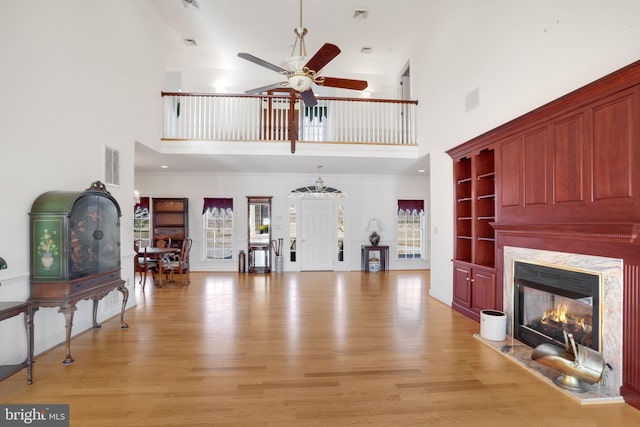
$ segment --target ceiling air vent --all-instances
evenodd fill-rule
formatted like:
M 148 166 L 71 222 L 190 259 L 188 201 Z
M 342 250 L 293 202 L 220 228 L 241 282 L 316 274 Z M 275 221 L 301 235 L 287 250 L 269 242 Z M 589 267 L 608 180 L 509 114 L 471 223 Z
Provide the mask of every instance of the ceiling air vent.
M 199 9 L 199 4 L 198 6 L 197 0 L 182 0 L 182 2 L 185 8 L 188 7 L 193 7 L 197 9 Z
M 357 9 L 354 12 L 353 17 L 357 19 L 358 18 L 362 19 L 366 19 L 368 16 L 369 10 Z

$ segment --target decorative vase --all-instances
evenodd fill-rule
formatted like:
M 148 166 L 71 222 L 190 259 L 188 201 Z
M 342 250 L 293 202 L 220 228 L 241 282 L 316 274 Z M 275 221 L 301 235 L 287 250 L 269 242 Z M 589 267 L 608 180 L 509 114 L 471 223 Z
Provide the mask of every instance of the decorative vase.
M 41 262 L 44 267 L 45 270 L 49 270 L 51 267 L 54 261 L 53 254 L 49 252 L 45 252 L 41 254 Z
M 369 237 L 370 242 L 372 246 L 377 246 L 380 240 L 380 236 L 374 231 Z
M 276 255 L 275 258 L 274 272 L 279 273 L 283 272 L 283 265 L 284 257 L 281 255 Z

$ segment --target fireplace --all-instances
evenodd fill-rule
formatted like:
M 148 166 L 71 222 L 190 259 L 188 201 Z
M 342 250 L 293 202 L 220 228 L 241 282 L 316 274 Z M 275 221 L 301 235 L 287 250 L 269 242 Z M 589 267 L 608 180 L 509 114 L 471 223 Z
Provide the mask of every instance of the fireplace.
M 592 273 L 526 262 L 516 261 L 514 265 L 514 338 L 533 347 L 548 343 L 564 348 L 567 342 L 567 337 L 570 333 L 576 342 L 597 351 L 601 350 L 600 305 L 601 275 Z
M 588 275 L 587 279 L 597 278 L 599 285 L 598 291 L 592 290 L 594 303 L 590 303 L 589 297 L 575 298 L 573 293 L 568 297 L 560 296 L 586 305 L 594 311 L 593 306 L 598 306 L 593 316 L 599 318 L 590 322 L 598 328 L 598 332 L 591 332 L 598 342 L 593 344 L 595 350 L 599 351 L 607 364 L 607 369 L 598 387 L 600 398 L 593 395 L 579 397 L 583 403 L 593 398 L 595 402 L 605 396 L 616 399 L 620 398 L 620 388 L 622 384 L 623 366 L 622 356 L 623 350 L 622 340 L 623 328 L 623 259 L 512 246 L 504 246 L 503 311 L 508 315 L 507 334 L 510 338 L 509 348 L 513 357 L 529 369 L 538 373 L 542 366 L 532 361 L 530 356 L 536 344 L 522 342 L 523 338 L 517 334 L 521 307 L 516 315 L 515 306 L 519 304 L 520 294 L 516 281 L 515 269 L 518 268 L 518 282 L 525 280 L 529 283 L 539 283 L 538 276 L 547 276 L 547 271 L 558 272 L 583 273 Z M 520 270 L 523 266 L 542 270 L 537 277 L 523 277 Z M 560 340 L 552 339 L 553 344 L 564 347 L 564 336 Z M 527 286 L 529 293 L 547 290 Z M 575 294 L 585 295 L 589 293 L 581 290 Z M 546 281 L 543 277 L 541 284 L 551 286 Z M 532 274 L 528 268 L 525 273 Z M 534 333 L 538 340 L 540 334 Z M 556 370 L 552 374 L 557 376 Z

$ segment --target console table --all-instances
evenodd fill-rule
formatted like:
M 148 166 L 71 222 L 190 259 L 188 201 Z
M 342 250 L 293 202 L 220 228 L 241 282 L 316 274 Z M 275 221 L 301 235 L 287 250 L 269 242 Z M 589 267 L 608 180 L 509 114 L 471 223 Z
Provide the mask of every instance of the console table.
M 27 379 L 28 385 L 32 383 L 33 346 L 33 341 L 34 337 L 33 332 L 33 325 L 32 308 L 30 302 L 0 302 L 0 321 L 11 318 L 24 312 L 25 318 L 25 324 L 27 335 L 27 354 L 26 361 L 20 364 L 0 366 L 0 381 L 24 368 L 27 367 Z
M 379 252 L 380 256 L 380 269 L 384 271 L 384 270 L 388 270 L 387 260 L 389 256 L 389 246 L 377 246 L 361 245 L 361 270 L 369 273 L 369 262 L 370 252 Z

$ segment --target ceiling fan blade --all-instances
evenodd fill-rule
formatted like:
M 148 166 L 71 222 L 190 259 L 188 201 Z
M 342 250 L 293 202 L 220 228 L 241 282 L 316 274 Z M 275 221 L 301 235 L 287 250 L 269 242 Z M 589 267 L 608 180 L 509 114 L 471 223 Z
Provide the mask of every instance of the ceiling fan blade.
M 324 86 L 340 88 L 356 90 L 362 90 L 366 89 L 368 85 L 367 81 L 361 80 L 357 80 L 340 78 L 328 77 L 324 77 L 324 81 L 318 81 L 317 84 Z
M 249 61 L 282 74 L 287 74 L 288 71 L 274 64 L 268 62 L 252 55 L 248 53 L 240 52 L 242 53 L 238 53 L 238 57 Z
M 265 86 L 252 89 L 248 90 L 245 91 L 246 94 L 259 94 L 272 90 L 288 87 L 288 82 L 278 82 L 280 83 L 276 83 Z
M 342 51 L 336 45 L 328 43 L 325 43 L 316 53 L 306 64 L 305 67 L 316 72 L 317 73 L 323 68 Z
M 317 100 L 312 90 L 310 89 L 308 90 L 300 93 L 306 107 L 312 107 L 316 105 L 317 105 Z

